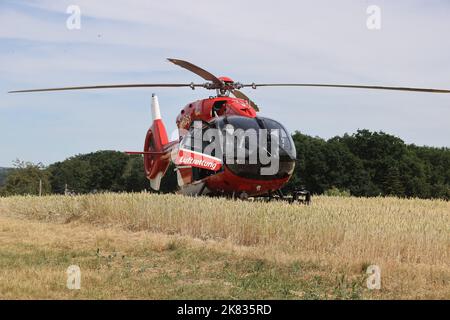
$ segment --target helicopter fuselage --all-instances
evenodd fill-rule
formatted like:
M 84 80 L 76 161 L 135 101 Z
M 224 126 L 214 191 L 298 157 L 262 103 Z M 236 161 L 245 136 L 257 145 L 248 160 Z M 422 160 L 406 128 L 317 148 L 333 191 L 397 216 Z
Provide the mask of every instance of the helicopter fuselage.
M 220 170 L 210 170 L 211 167 L 197 166 L 186 165 L 186 161 L 181 163 L 175 159 L 178 182 L 181 193 L 192 195 L 201 194 L 248 196 L 255 196 L 262 195 L 277 191 L 285 185 L 293 174 L 295 163 L 295 148 L 292 142 L 288 142 L 292 151 L 283 157 L 280 168 L 276 173 L 268 175 L 259 174 L 262 164 L 259 162 L 251 164 L 247 163 L 229 163 L 225 156 L 215 159 L 220 165 Z M 177 117 L 176 122 L 179 132 L 179 144 L 175 151 L 175 158 L 181 155 L 180 150 L 192 154 L 193 150 L 187 150 L 184 141 L 192 130 L 195 122 L 201 122 L 206 127 L 214 127 L 220 123 L 231 123 L 238 129 L 245 129 L 249 126 L 256 128 L 263 127 L 265 122 L 270 121 L 271 129 L 276 121 L 263 118 L 259 119 L 255 111 L 246 100 L 224 96 L 220 96 L 196 101 L 188 104 L 182 109 Z M 285 132 L 285 137 L 290 136 L 280 124 L 279 128 Z M 206 156 L 202 158 L 213 162 L 214 158 Z

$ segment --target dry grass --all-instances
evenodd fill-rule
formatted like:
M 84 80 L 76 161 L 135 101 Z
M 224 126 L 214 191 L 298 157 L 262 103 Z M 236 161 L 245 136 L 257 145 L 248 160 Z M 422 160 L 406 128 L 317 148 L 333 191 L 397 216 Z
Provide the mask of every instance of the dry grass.
M 54 196 L 44 197 L 13 197 L 0 199 L 0 217 L 18 228 L 22 224 L 33 229 L 16 237 L 3 229 L 0 235 L 0 247 L 11 246 L 10 251 L 33 260 L 33 253 L 16 245 L 22 241 L 29 243 L 34 249 L 64 252 L 65 242 L 53 239 L 69 234 L 77 238 L 73 242 L 76 258 L 80 252 L 93 252 L 101 246 L 92 239 L 103 230 L 120 233 L 114 247 L 131 252 L 131 259 L 144 263 L 150 259 L 132 248 L 142 248 L 143 243 L 150 248 L 158 247 L 158 241 L 170 241 L 183 238 L 183 245 L 160 255 L 167 267 L 175 272 L 188 274 L 192 265 L 199 267 L 206 276 L 179 278 L 169 288 L 183 288 L 188 286 L 191 297 L 217 297 L 216 292 L 228 293 L 219 297 L 339 298 L 450 298 L 450 202 L 435 200 L 410 200 L 391 198 L 362 199 L 358 198 L 316 197 L 312 206 L 291 205 L 282 203 L 256 203 L 205 198 L 198 199 L 172 195 L 136 194 L 104 194 L 75 197 Z M 140 289 L 126 290 L 120 294 L 97 283 L 97 289 L 82 297 L 186 297 L 163 286 L 171 295 L 158 291 L 152 295 L 142 294 L 143 283 Z M 374 292 L 364 289 L 365 268 L 371 264 L 380 265 L 382 273 L 382 290 Z M 250 284 L 243 285 L 240 269 L 247 270 L 247 263 L 259 270 Z M 1 295 L 24 297 L 23 291 L 11 285 L 6 287 L 0 282 Z M 173 265 L 172 250 L 204 262 L 187 261 Z M 21 279 L 28 279 L 27 270 L 10 268 Z M 113 278 L 127 268 L 120 264 L 113 268 Z M 235 261 L 229 273 L 222 273 L 227 261 Z M 53 272 L 49 269 L 45 276 L 54 279 Z M 75 229 L 85 236 L 79 237 L 72 233 Z M 117 279 L 127 289 L 128 281 Z M 258 286 L 260 282 L 269 283 L 268 287 Z M 41 222 L 21 221 L 17 219 L 37 220 Z M 60 297 L 71 295 L 64 290 Z M 278 276 L 270 276 L 275 269 Z M 214 259 L 201 260 L 212 255 Z

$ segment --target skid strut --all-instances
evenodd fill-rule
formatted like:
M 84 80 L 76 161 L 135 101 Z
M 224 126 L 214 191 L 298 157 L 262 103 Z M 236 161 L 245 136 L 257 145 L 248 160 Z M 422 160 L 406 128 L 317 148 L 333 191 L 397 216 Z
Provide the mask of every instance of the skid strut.
M 272 201 L 286 201 L 290 203 L 298 203 L 307 205 L 311 204 L 311 193 L 304 189 L 299 189 L 301 190 L 296 190 L 289 194 L 285 195 L 280 189 L 275 192 L 269 192 L 266 196 L 253 197 L 247 199 L 249 200 L 258 201 L 258 200 L 267 202 Z

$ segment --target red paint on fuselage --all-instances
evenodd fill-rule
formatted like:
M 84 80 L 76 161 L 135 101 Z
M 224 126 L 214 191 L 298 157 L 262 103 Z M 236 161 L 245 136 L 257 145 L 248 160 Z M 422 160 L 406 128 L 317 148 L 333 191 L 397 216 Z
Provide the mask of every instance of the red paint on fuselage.
M 228 97 L 216 97 L 208 99 L 199 100 L 186 105 L 181 111 L 176 120 L 177 128 L 187 130 L 190 128 L 192 121 L 201 121 L 208 122 L 212 120 L 215 116 L 214 112 L 216 112 L 218 116 L 235 115 L 254 118 L 256 114 L 255 110 L 250 106 L 246 100 Z
M 251 179 L 240 177 L 231 172 L 226 166 L 223 171 L 215 175 L 209 177 L 205 179 L 206 184 L 209 190 L 214 191 L 218 193 L 231 194 L 235 193 L 237 195 L 240 193 L 245 192 L 249 196 L 254 196 L 267 194 L 269 192 L 273 192 L 281 188 L 288 181 L 290 177 L 280 179 L 266 180 Z
M 178 129 L 179 127 L 180 136 L 184 136 L 190 128 L 193 121 L 200 121 L 209 122 L 217 116 L 229 116 L 234 115 L 253 118 L 257 116 L 256 112 L 249 104 L 246 100 L 228 97 L 213 97 L 208 99 L 200 100 L 190 103 L 183 108 L 177 117 L 176 122 Z M 220 194 L 238 194 L 244 192 L 251 196 L 263 195 L 281 188 L 290 178 L 290 176 L 280 179 L 265 180 L 244 178 L 237 175 L 232 172 L 224 165 L 221 171 L 203 179 L 210 192 Z M 184 183 L 188 184 L 192 183 L 192 169 L 184 167 L 179 168 Z M 225 78 L 221 80 L 225 81 Z

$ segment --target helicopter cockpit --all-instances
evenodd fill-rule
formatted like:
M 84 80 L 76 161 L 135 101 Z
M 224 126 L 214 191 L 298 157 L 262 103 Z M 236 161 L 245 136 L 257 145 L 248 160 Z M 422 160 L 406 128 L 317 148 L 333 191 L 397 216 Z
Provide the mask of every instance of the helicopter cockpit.
M 206 122 L 194 124 L 187 135 L 182 139 L 180 147 L 221 159 L 226 166 L 236 175 L 251 179 L 264 179 L 284 178 L 292 174 L 295 165 L 296 153 L 295 145 L 290 135 L 283 125 L 272 119 L 262 117 L 220 116 L 207 123 Z M 276 171 L 263 174 L 265 168 L 270 167 L 275 161 L 277 165 Z M 213 174 L 210 170 L 199 169 L 199 178 Z

